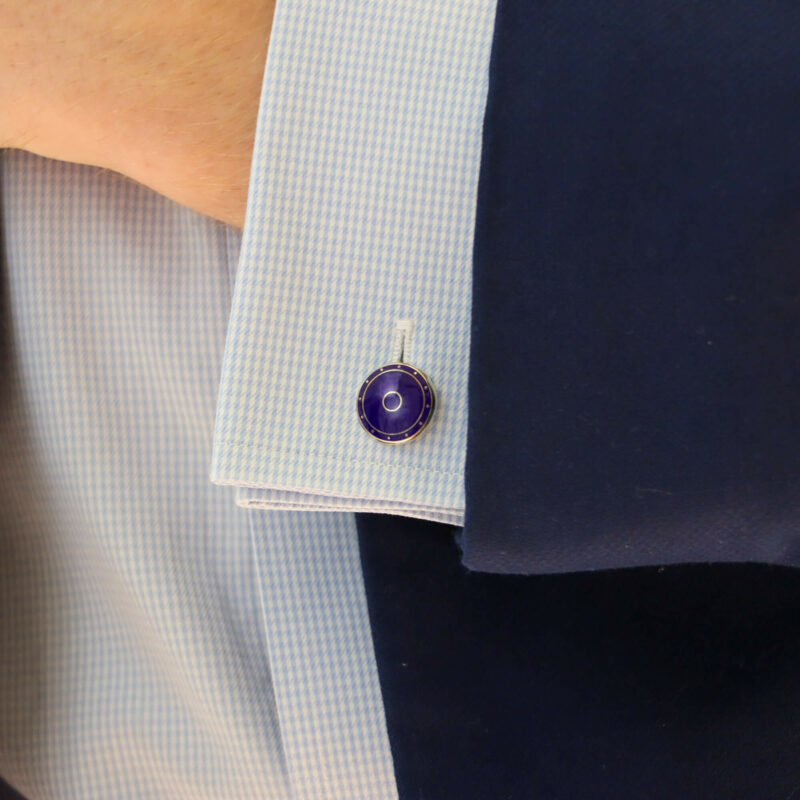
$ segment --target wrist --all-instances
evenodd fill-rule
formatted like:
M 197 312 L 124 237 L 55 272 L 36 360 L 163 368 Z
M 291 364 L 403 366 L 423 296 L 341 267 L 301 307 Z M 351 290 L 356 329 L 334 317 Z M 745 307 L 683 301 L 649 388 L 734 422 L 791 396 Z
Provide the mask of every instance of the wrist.
M 243 224 L 261 84 L 275 0 L 192 0 L 184 4 L 156 8 L 147 0 L 90 2 L 83 0 L 67 12 L 56 4 L 37 2 L 33 11 L 19 0 L 0 3 L 0 146 L 23 148 L 50 158 L 86 163 L 118 171 L 195 210 L 239 227 Z

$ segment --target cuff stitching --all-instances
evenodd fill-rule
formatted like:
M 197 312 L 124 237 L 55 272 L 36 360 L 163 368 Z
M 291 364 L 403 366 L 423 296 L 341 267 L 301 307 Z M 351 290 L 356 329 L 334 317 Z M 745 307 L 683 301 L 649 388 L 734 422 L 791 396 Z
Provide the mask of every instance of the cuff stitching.
M 325 452 L 284 448 L 264 448 L 259 446 L 235 441 L 225 440 L 220 443 L 221 447 L 243 448 L 265 454 L 271 453 L 296 456 L 311 456 L 320 457 L 330 461 L 336 461 L 347 464 L 363 464 L 407 471 L 413 471 L 463 477 L 464 472 L 422 467 L 411 465 L 402 465 L 360 458 L 346 458 L 330 455 Z

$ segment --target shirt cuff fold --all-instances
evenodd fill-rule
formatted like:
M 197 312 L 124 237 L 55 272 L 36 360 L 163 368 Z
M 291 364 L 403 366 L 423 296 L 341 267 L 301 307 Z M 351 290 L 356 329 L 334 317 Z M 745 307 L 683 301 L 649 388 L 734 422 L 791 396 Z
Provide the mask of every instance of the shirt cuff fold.
M 392 513 L 461 525 L 463 520 L 473 231 L 494 4 L 476 0 L 432 4 L 400 3 L 390 5 L 336 0 L 323 4 L 286 1 L 277 4 L 264 76 L 248 198 L 217 407 L 211 473 L 213 482 L 238 486 L 237 502 L 247 507 Z M 413 320 L 413 336 L 406 341 L 404 360 L 425 372 L 437 388 L 435 418 L 417 439 L 401 445 L 377 442 L 361 428 L 356 410 L 357 392 L 370 372 L 392 361 L 392 335 L 398 320 Z

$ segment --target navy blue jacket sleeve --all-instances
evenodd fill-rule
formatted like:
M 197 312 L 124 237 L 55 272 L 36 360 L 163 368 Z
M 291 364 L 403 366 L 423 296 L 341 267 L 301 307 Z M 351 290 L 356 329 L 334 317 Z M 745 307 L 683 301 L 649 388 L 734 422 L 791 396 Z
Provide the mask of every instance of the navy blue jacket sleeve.
M 689 562 L 800 563 L 800 39 L 800 4 L 793 2 L 663 0 L 602 2 L 512 2 L 500 0 L 492 55 L 476 222 L 465 528 L 461 543 L 469 570 L 526 574 Z
M 466 519 L 458 550 L 449 527 L 383 515 L 357 515 L 362 565 L 390 740 L 402 800 L 513 798 L 671 800 L 678 798 L 786 799 L 800 786 L 800 571 L 751 561 L 798 565 L 800 533 L 800 3 L 757 0 L 706 3 L 693 0 L 499 0 L 492 56 L 475 239 Z

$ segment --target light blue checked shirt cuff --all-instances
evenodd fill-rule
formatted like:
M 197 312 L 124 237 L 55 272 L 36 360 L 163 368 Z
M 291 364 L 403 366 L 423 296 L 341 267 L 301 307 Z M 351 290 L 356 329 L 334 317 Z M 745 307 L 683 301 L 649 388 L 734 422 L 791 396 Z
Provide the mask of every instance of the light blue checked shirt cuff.
M 213 482 L 238 486 L 238 503 L 246 507 L 332 511 L 373 511 L 463 525 L 471 296 L 471 260 L 482 129 L 495 0 L 375 3 L 364 0 L 329 0 L 324 3 L 283 0 L 276 7 L 262 90 L 245 225 L 242 235 L 216 415 L 211 473 Z M 356 393 L 369 372 L 393 360 L 393 333 L 398 320 L 413 320 L 413 334 L 405 340 L 404 360 L 427 373 L 437 389 L 436 417 L 419 438 L 400 446 L 382 444 L 363 432 L 356 414 Z

